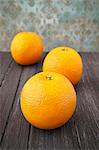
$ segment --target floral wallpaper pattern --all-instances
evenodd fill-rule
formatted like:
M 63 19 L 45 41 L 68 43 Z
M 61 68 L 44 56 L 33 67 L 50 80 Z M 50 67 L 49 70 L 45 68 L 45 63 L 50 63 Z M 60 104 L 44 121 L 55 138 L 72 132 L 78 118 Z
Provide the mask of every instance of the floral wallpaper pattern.
M 39 34 L 42 38 L 44 42 L 46 47 L 45 50 L 48 51 L 55 47 L 64 45 L 67 46 L 73 47 L 79 51 L 99 51 L 99 0 L 0 0 L 0 51 L 9 51 L 10 49 L 10 44 L 11 40 L 16 33 L 22 31 L 33 31 Z

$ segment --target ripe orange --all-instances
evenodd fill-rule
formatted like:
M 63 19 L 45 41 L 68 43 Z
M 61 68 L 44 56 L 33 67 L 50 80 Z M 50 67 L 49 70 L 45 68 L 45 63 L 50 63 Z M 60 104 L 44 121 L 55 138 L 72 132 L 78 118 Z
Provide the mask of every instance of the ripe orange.
M 42 54 L 44 47 L 44 46 L 41 39 L 36 33 L 32 32 L 21 32 L 17 34 L 16 34 L 12 41 L 11 46 L 11 52 L 12 56 L 16 62 L 23 65 L 27 65 L 32 64 L 38 61 L 40 58 Z
M 43 66 L 43 71 L 50 71 L 59 73 L 64 75 L 74 84 L 75 84 L 80 80 L 82 73 L 82 69 L 83 67 L 81 58 L 79 54 L 73 49 L 69 47 L 58 47 L 54 49 L 50 52 L 49 52 L 44 61 Z
M 25 117 L 30 123 L 36 127 L 43 129 L 51 129 L 59 127 L 67 122 L 71 117 L 74 112 L 76 105 L 76 94 L 74 89 L 70 81 L 64 76 L 60 74 L 52 72 L 42 72 L 35 75 L 28 80 L 24 86 L 21 93 L 20 103 L 21 105 L 21 109 Z

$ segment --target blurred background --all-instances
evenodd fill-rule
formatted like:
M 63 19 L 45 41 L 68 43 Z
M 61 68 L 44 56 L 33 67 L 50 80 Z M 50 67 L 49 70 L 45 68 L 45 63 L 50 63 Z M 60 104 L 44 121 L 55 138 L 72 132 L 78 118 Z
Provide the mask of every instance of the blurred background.
M 65 46 L 69 46 L 74 48 L 78 51 L 95 51 L 99 52 L 99 0 L 0 0 L 0 51 L 10 51 L 10 44 L 11 40 L 16 33 L 22 31 L 33 31 L 39 34 L 42 38 L 46 46 L 46 51 L 50 51 L 51 49 L 55 47 L 64 45 Z

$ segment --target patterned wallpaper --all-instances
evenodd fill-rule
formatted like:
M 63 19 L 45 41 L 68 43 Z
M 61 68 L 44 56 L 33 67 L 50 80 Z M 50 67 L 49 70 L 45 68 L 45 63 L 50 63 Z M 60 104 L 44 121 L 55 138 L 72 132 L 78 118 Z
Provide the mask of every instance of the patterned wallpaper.
M 64 45 L 73 47 L 79 51 L 99 51 L 99 0 L 0 0 L 0 51 L 9 51 L 9 48 L 12 37 L 18 32 L 23 31 L 32 31 L 36 32 L 41 36 L 43 40 L 46 45 L 46 51 L 48 51 L 55 47 Z

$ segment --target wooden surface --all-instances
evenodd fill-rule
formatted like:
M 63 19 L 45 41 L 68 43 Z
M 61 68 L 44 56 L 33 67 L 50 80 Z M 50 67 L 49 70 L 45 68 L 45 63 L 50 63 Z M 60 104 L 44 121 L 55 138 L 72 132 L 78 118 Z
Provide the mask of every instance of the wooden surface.
M 84 70 L 82 78 L 78 84 L 75 87 L 77 94 L 77 106 L 76 111 L 71 120 L 66 124 L 62 127 L 57 129 L 51 130 L 42 130 L 35 128 L 28 123 L 23 116 L 20 109 L 20 103 L 19 98 L 21 90 L 23 86 L 27 79 L 36 73 L 42 70 L 42 62 L 45 56 L 45 53 L 40 62 L 34 65 L 21 67 L 21 66 L 16 64 L 12 59 L 9 53 L 0 53 L 0 145 L 1 149 L 17 149 L 48 150 L 69 150 L 76 149 L 76 150 L 80 149 L 91 150 L 89 149 L 95 150 L 99 150 L 99 53 L 81 53 L 84 65 Z

